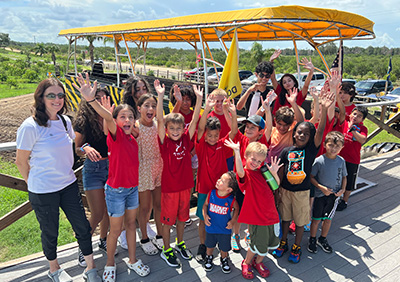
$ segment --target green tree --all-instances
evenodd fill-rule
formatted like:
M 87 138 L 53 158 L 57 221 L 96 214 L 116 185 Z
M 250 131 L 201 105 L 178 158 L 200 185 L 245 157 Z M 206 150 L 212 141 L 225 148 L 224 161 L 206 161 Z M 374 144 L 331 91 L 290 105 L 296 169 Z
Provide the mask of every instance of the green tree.
M 0 47 L 5 47 L 9 46 L 10 43 L 9 34 L 4 33 L 0 33 Z
M 85 38 L 89 43 L 89 52 L 91 64 L 92 67 L 94 63 L 94 48 L 95 50 L 94 44 L 93 46 L 94 41 L 99 40 L 103 40 L 103 37 L 93 36 L 86 36 Z
M 250 51 L 251 52 L 251 56 L 252 60 L 258 64 L 263 60 L 264 56 L 263 48 L 261 44 L 257 42 L 254 42 Z
M 56 64 L 56 57 L 55 53 L 59 51 L 59 49 L 57 45 L 53 44 L 47 47 L 47 51 L 51 53 L 51 57 L 53 62 L 54 67 Z
M 44 43 L 39 43 L 33 48 L 33 53 L 34 51 L 36 56 L 37 55 L 39 54 L 40 57 L 44 56 L 42 55 L 47 53 L 46 45 L 45 47 Z

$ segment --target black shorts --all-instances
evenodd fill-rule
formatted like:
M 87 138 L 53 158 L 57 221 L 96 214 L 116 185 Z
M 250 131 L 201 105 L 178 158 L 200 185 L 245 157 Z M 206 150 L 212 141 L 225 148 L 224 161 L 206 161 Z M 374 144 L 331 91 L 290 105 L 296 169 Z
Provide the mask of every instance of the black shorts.
M 355 189 L 356 181 L 359 169 L 359 164 L 355 164 L 347 162 L 346 161 L 347 177 L 346 191 L 352 191 Z
M 207 248 L 215 248 L 218 242 L 218 247 L 221 251 L 225 252 L 229 252 L 231 249 L 231 242 L 230 244 L 231 238 L 231 234 L 222 234 L 206 233 L 206 237 L 205 244 Z
M 312 219 L 317 220 L 323 220 L 327 219 L 330 220 L 334 217 L 339 198 L 334 195 L 335 194 L 330 194 L 329 196 L 317 197 L 314 199 L 312 215 Z

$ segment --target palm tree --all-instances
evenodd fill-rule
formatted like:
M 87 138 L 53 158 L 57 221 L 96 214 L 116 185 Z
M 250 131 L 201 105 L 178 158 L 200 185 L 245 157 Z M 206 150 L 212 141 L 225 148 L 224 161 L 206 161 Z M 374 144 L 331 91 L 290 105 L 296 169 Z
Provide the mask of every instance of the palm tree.
M 96 40 L 100 40 L 104 39 L 102 37 L 94 36 L 86 36 L 85 38 L 88 40 L 89 44 L 89 51 L 91 63 L 91 66 L 93 66 L 94 62 L 94 48 L 95 48 L 93 44 L 94 41 Z
M 35 47 L 34 46 L 33 50 L 35 53 L 35 55 L 39 54 L 41 58 L 42 56 L 42 55 L 47 53 L 47 50 L 44 44 L 45 43 L 37 43 Z
M 54 44 L 51 45 L 47 47 L 47 51 L 51 53 L 51 56 L 54 66 L 56 66 L 56 57 L 55 52 L 58 52 L 59 50 L 58 46 Z
M 258 64 L 263 60 L 264 56 L 263 48 L 261 44 L 257 42 L 254 42 L 251 48 L 251 56 L 254 61 Z

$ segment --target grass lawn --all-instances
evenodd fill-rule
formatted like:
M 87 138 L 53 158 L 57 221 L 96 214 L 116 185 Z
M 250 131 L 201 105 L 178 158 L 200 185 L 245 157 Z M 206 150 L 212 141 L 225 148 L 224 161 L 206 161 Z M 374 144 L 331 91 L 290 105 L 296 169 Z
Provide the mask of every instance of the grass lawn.
M 39 225 L 36 219 L 34 212 L 32 211 L 0 232 L 0 262 L 4 262 L 6 261 L 42 251 Z M 28 200 L 28 193 L 7 188 L 0 186 L 0 216 L 4 215 L 19 205 Z M 60 227 L 58 241 L 59 246 L 75 241 L 74 234 L 71 226 L 62 211 L 60 214 Z M 0 171 L 2 173 L 18 177 L 21 177 L 15 164 L 5 161 L 0 158 Z
M 363 145 L 364 146 L 368 146 L 372 145 L 376 143 L 391 142 L 400 143 L 400 139 L 384 130 L 377 135 L 368 142 Z M 368 129 L 368 134 L 372 133 L 378 126 L 370 120 L 366 119 L 364 122 L 364 124 Z
M 27 94 L 32 93 L 36 90 L 38 83 L 19 83 L 19 88 L 15 89 L 15 88 L 10 89 L 9 85 L 4 84 L 0 84 L 0 99 L 5 98 L 13 97 Z

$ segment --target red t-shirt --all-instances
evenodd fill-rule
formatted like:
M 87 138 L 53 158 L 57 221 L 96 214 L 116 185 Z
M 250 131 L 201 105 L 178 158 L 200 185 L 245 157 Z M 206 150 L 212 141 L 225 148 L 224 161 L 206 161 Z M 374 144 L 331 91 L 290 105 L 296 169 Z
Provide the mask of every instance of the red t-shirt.
M 189 114 L 185 114 L 180 111 L 179 113 L 181 113 L 183 115 L 185 123 L 185 130 L 187 130 L 192 120 L 194 111 L 192 110 L 190 110 Z
M 326 150 L 323 144 L 324 144 L 325 138 L 328 132 L 333 131 L 333 127 L 335 119 L 333 117 L 330 123 L 327 116 L 326 124 L 324 130 L 321 144 L 318 152 L 317 157 L 324 154 L 326 151 Z M 316 123 L 315 126 L 317 130 L 319 123 Z
M 241 133 L 239 130 L 233 141 L 235 143 L 239 142 L 240 146 L 240 154 L 243 166 L 244 167 L 246 166 L 246 162 L 245 157 L 244 159 L 246 149 L 249 143 L 249 138 Z M 269 147 L 265 134 L 263 134 L 260 139 L 255 142 L 257 142 L 261 143 Z M 236 165 L 235 163 L 234 171 L 236 171 Z
M 344 121 L 344 122 L 340 127 L 342 128 L 341 132 L 343 133 L 345 137 L 345 141 L 344 146 L 340 152 L 339 155 L 343 157 L 345 161 L 353 164 L 360 164 L 360 152 L 362 145 L 362 144 L 355 140 L 353 140 L 353 136 L 352 132 L 349 132 L 349 123 L 348 121 Z M 366 136 L 367 136 L 368 132 L 368 130 L 364 125 L 358 124 L 357 127 L 359 127 L 359 130 L 357 130 L 361 135 Z
M 215 186 L 217 181 L 221 176 L 223 174 L 228 171 L 226 159 L 232 156 L 232 149 L 224 145 L 224 141 L 229 138 L 229 134 L 223 138 L 219 140 L 216 144 L 212 146 L 205 142 L 205 135 L 204 133 L 200 140 L 196 141 L 195 144 L 196 151 L 198 158 L 197 185 L 197 192 L 204 194 L 208 194 Z
M 190 153 L 193 147 L 193 142 L 190 140 L 188 131 L 186 131 L 178 141 L 174 141 L 166 136 L 165 136 L 163 145 L 159 139 L 159 145 L 161 156 L 163 160 L 162 183 L 161 182 L 162 192 L 169 193 L 179 192 L 194 187 L 191 164 L 191 155 Z
M 242 207 L 239 215 L 238 222 L 247 224 L 267 226 L 279 223 L 279 218 L 275 203 L 273 192 L 259 170 L 250 170 L 244 169 L 246 175 L 242 178 L 237 177 L 240 189 L 245 195 Z
M 110 187 L 117 188 L 121 187 L 125 188 L 129 188 L 138 186 L 139 178 L 139 167 L 138 144 L 133 135 L 127 135 L 121 128 L 117 126 L 117 130 L 114 139 L 111 133 L 108 133 L 107 140 L 109 163 L 109 173 L 107 183 Z
M 219 138 L 224 138 L 231 130 L 227 122 L 224 114 L 221 115 L 217 114 L 213 111 L 212 111 L 208 114 L 207 118 L 212 117 L 217 117 L 219 120 L 221 124 L 221 128 Z
M 345 119 L 346 121 L 350 121 L 349 120 L 350 115 L 354 108 L 356 108 L 356 105 L 352 104 L 348 106 L 345 106 L 345 110 L 346 114 Z
M 278 95 L 275 101 L 274 106 L 272 113 L 273 116 L 275 116 L 276 111 L 281 107 L 285 106 L 291 107 L 290 103 L 287 100 L 285 96 L 285 102 L 282 106 L 279 102 L 279 96 L 282 89 L 279 83 L 276 89 L 275 88 L 275 93 Z M 300 107 L 303 103 L 305 101 L 306 97 L 303 97 L 302 91 L 300 90 L 299 89 L 296 100 L 296 104 Z

